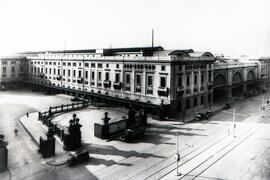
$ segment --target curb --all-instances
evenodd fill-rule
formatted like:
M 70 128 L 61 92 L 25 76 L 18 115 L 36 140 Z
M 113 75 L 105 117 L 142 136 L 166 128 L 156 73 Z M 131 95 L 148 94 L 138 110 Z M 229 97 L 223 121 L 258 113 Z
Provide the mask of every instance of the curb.
M 33 140 L 38 147 L 39 147 L 39 143 L 38 143 L 30 132 L 24 125 L 21 121 L 22 120 L 20 119 L 26 115 L 22 116 L 21 118 L 19 118 L 20 125 L 21 124 L 26 131 L 30 136 L 32 140 L 32 142 Z

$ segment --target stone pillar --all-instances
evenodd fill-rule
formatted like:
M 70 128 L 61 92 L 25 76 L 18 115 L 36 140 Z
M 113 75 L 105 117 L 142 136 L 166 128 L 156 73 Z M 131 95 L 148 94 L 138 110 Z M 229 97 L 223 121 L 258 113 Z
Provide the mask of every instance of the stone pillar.
M 6 147 L 8 143 L 4 141 L 4 135 L 0 135 L 0 173 L 3 172 L 5 172 L 7 170 L 8 158 L 8 152 L 7 147 Z

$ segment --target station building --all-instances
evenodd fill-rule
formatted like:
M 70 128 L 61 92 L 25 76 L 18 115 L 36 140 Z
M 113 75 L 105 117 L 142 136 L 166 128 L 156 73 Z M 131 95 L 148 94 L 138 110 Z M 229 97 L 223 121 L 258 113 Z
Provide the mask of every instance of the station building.
M 158 119 L 183 119 L 187 113 L 192 113 L 211 108 L 213 104 L 224 103 L 229 103 L 235 98 L 242 96 L 246 91 L 260 88 L 262 83 L 262 77 L 269 79 L 270 73 L 264 73 L 269 64 L 267 60 L 259 59 L 251 61 L 244 61 L 239 59 L 216 56 L 209 52 L 196 52 L 192 49 L 182 50 L 166 50 L 160 47 L 115 48 L 111 49 L 97 49 L 54 51 L 29 52 L 21 53 L 15 57 L 2 58 L 1 61 L 0 73 L 1 77 L 0 82 L 13 81 L 19 80 L 63 93 L 68 93 L 74 95 L 80 95 L 93 100 L 103 100 L 109 102 L 117 102 L 125 106 L 133 105 L 148 109 L 151 114 Z M 14 65 L 14 60 L 16 60 L 15 74 L 13 69 Z

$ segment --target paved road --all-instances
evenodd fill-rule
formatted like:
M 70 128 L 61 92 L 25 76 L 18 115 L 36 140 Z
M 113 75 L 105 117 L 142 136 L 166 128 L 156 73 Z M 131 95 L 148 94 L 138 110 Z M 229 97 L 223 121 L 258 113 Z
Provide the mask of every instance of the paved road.
M 227 112 L 232 111 L 220 112 L 212 117 L 210 121 L 203 121 L 180 125 L 176 122 L 165 122 L 151 121 L 151 127 L 147 129 L 146 136 L 142 139 L 129 144 L 117 141 L 106 142 L 104 141 L 100 144 L 88 144 L 91 158 L 90 162 L 74 168 L 69 168 L 65 166 L 55 168 L 44 164 L 44 161 L 37 152 L 37 146 L 32 141 L 29 136 L 20 125 L 17 120 L 21 116 L 28 112 L 36 111 L 46 109 L 50 106 L 69 103 L 69 98 L 65 96 L 45 96 L 38 93 L 15 93 L 1 92 L 0 97 L 0 130 L 1 134 L 5 134 L 9 145 L 9 163 L 10 173 L 1 174 L 0 178 L 25 179 L 132 179 L 157 179 L 175 172 L 175 164 L 174 155 L 176 150 L 175 139 L 176 132 L 180 130 L 180 146 L 179 150 L 183 161 L 188 159 L 220 139 L 228 137 L 232 132 L 232 115 Z M 246 140 L 244 135 L 245 141 L 230 151 L 228 151 L 242 140 L 240 139 L 229 145 L 227 149 L 218 153 L 220 149 L 223 145 L 214 146 L 207 152 L 197 157 L 203 161 L 213 154 L 217 155 L 198 169 L 194 169 L 198 164 L 200 161 L 195 159 L 186 165 L 186 172 L 194 168 L 193 172 L 182 178 L 191 179 L 195 177 L 199 179 L 209 179 L 213 178 L 228 179 L 267 179 L 269 176 L 269 166 L 270 162 L 269 151 L 269 124 L 268 111 L 263 112 L 264 118 L 261 118 L 260 102 L 260 97 L 247 99 L 240 101 L 235 104 L 236 112 L 240 115 L 236 115 L 237 129 L 235 133 L 239 135 L 253 125 L 257 125 L 260 121 L 261 129 L 250 135 Z M 18 137 L 13 133 L 16 127 L 19 131 Z M 225 146 L 231 142 L 226 140 Z M 270 97 L 269 93 L 265 97 Z

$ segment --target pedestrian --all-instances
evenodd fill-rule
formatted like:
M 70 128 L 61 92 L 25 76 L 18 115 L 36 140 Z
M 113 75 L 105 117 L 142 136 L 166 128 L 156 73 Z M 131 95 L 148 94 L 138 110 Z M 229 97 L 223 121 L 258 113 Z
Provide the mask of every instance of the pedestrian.
M 29 117 L 29 113 L 27 111 L 26 116 Z

